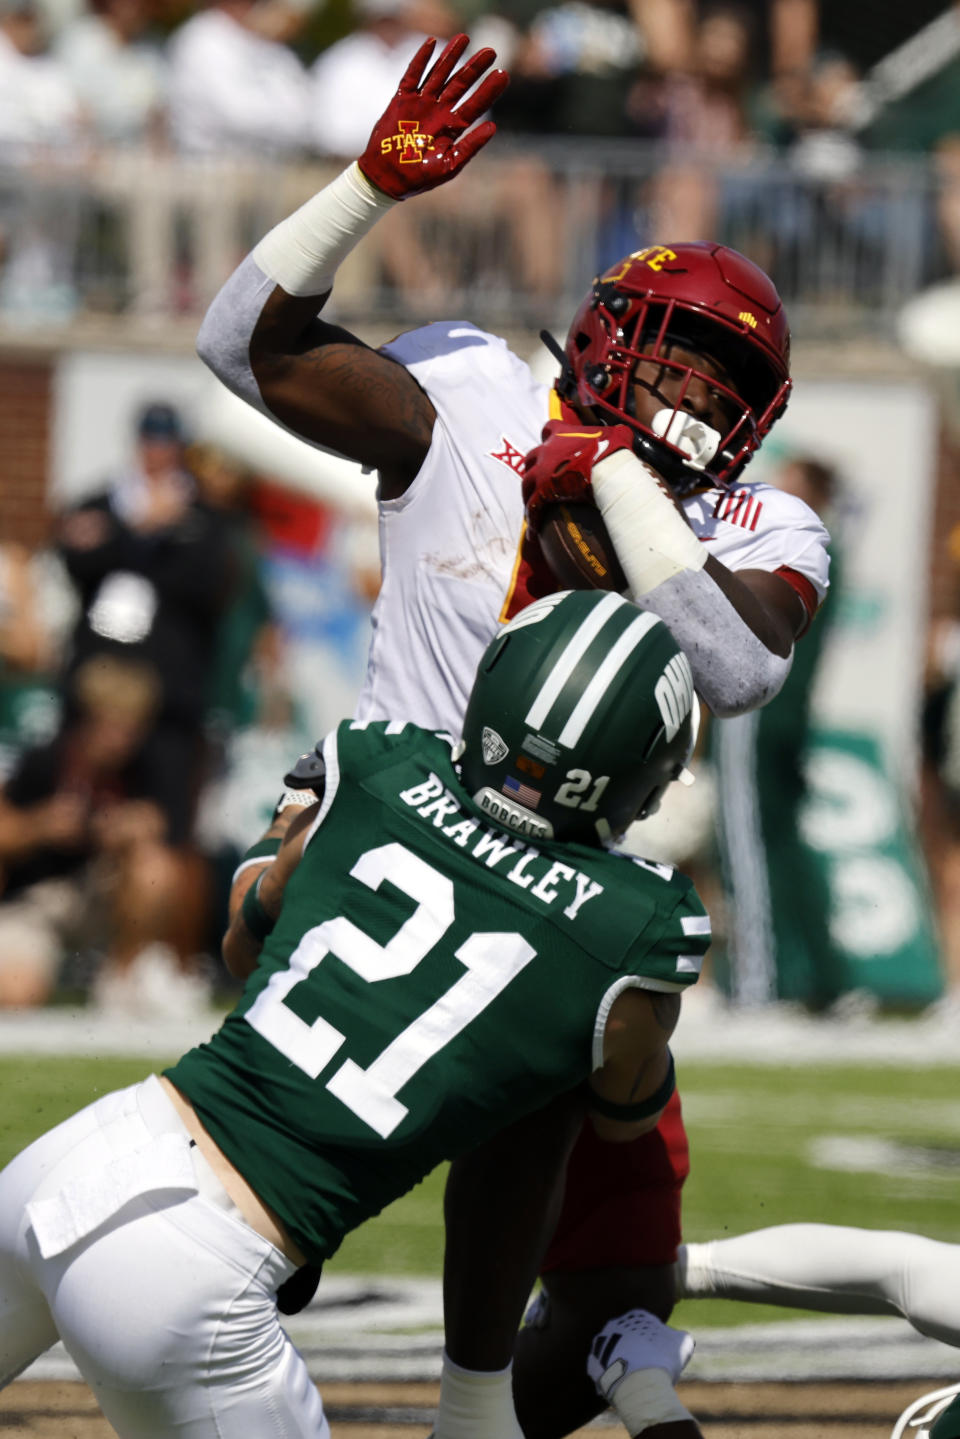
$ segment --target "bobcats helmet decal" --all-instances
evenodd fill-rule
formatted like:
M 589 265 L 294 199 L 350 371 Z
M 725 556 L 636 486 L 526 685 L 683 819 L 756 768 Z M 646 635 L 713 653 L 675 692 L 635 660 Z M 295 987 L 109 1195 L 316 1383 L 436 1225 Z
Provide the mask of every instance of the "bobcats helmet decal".
M 682 776 L 695 738 L 698 713 L 689 663 L 663 622 L 613 592 L 567 591 L 531 606 L 501 631 L 484 653 L 467 708 L 463 733 L 462 778 L 477 807 L 500 824 L 533 838 L 553 837 L 599 843 L 621 834 L 633 819 L 653 811 L 666 784 Z M 504 752 L 498 754 L 491 739 L 499 740 Z
M 737 477 L 785 408 L 791 387 L 789 375 L 790 336 L 786 317 L 775 287 L 762 270 L 736 251 L 720 245 L 698 242 L 652 246 L 636 251 L 598 277 L 574 319 L 565 346 L 559 393 L 612 423 L 626 423 L 636 432 L 635 451 L 661 474 L 681 495 L 704 482 L 726 484 Z M 660 410 L 649 426 L 634 414 L 633 373 L 641 358 L 656 358 L 659 364 L 678 373 L 684 382 L 676 406 Z M 724 401 L 730 415 L 722 435 L 682 410 L 683 395 L 694 376 L 702 380 Z M 729 385 L 666 354 L 672 343 L 703 353 L 722 366 L 731 381 Z

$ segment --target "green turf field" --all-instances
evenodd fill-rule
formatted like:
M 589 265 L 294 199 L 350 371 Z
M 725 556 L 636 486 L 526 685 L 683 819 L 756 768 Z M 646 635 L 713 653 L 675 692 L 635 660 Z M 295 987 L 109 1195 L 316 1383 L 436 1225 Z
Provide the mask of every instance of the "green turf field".
M 680 1079 L 694 1162 L 685 1197 L 685 1228 L 692 1240 L 798 1220 L 905 1229 L 960 1243 L 960 1068 L 924 1069 L 849 1067 L 831 1069 L 684 1065 Z M 102 1092 L 137 1080 L 156 1066 L 143 1060 L 0 1057 L 0 1162 L 6 1162 L 24 1143 Z M 439 1274 L 442 1246 L 440 1215 L 442 1175 L 436 1174 L 347 1240 L 331 1267 L 343 1272 Z M 713 1301 L 684 1304 L 677 1317 L 692 1326 L 785 1317 L 787 1311 Z

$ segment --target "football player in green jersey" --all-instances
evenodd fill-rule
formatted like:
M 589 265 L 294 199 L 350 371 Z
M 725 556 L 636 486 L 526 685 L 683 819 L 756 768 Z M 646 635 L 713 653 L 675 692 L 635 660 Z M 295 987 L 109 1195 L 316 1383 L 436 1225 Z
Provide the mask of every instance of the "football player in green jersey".
M 0 1174 L 0 1383 L 7 1382 L 60 1337 L 120 1436 L 237 1439 L 329 1435 L 321 1403 L 302 1359 L 278 1323 L 275 1291 L 305 1262 L 322 1266 L 348 1231 L 419 1181 L 432 1168 L 573 1090 L 602 1123 L 638 1133 L 655 1123 L 674 1086 L 668 1043 L 684 989 L 697 979 L 710 927 L 690 882 L 668 867 L 644 864 L 612 848 L 617 835 L 683 773 L 697 727 L 691 668 L 663 623 L 613 593 L 555 594 L 523 611 L 484 652 L 460 743 L 404 724 L 344 722 L 324 743 L 322 797 L 291 826 L 283 847 L 230 924 L 224 957 L 247 978 L 241 1000 L 216 1034 L 161 1075 L 97 1101 L 32 1144 Z M 519 1437 L 507 1375 L 474 1385 L 454 1368 L 445 1378 L 448 1406 L 497 1439 Z M 680 1439 L 699 1432 L 673 1409 L 647 1436 Z M 605 1347 L 603 1379 L 614 1382 Z

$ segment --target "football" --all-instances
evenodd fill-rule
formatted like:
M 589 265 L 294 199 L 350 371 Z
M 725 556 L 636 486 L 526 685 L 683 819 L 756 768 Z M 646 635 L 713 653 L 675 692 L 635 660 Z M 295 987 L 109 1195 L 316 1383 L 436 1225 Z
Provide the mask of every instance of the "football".
M 599 509 L 592 502 L 584 501 L 556 501 L 544 506 L 541 516 L 539 539 L 544 557 L 560 585 L 566 589 L 604 589 L 622 592 L 627 589 L 627 582 Z

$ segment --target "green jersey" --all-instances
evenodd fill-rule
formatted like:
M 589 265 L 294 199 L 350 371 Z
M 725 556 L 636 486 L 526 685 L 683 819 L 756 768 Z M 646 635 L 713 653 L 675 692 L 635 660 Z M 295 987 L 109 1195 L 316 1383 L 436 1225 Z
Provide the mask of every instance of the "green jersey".
M 331 1256 L 347 1232 L 421 1180 L 438 1162 L 471 1148 L 508 1123 L 579 1084 L 602 1063 L 603 1032 L 612 1001 L 627 986 L 676 991 L 695 981 L 709 940 L 709 923 L 690 882 L 672 868 L 585 846 L 526 842 L 483 819 L 458 780 L 448 739 L 402 723 L 345 723 L 325 741 L 326 786 L 321 807 L 286 890 L 281 914 L 236 1008 L 210 1042 L 191 1051 L 167 1074 L 194 1106 L 212 1136 L 313 1263 Z

